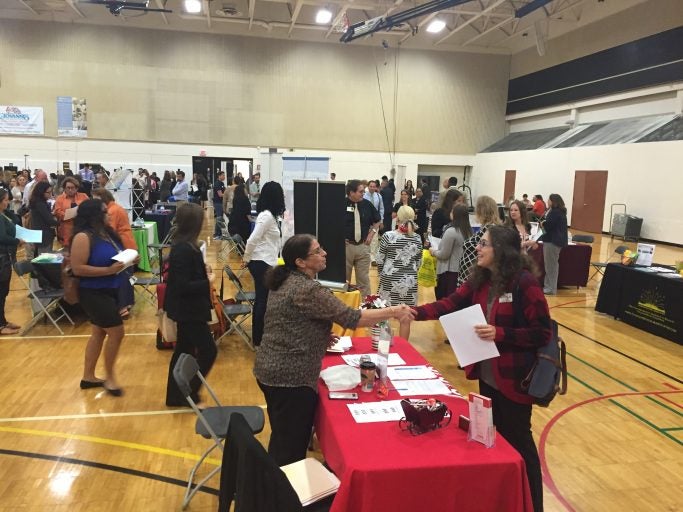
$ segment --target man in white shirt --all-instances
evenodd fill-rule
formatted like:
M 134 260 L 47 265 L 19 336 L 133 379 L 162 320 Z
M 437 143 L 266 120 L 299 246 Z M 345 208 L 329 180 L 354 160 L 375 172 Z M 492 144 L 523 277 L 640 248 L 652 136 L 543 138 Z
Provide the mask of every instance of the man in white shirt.
M 376 180 L 369 180 L 367 189 L 364 194 L 363 198 L 369 201 L 379 213 L 381 219 L 384 219 L 384 203 L 382 197 L 379 192 L 379 182 Z M 379 236 L 373 236 L 370 246 L 370 256 L 372 265 L 376 265 L 376 261 L 375 257 L 378 250 Z
M 22 200 L 22 205 L 29 207 L 28 206 L 32 190 L 36 183 L 43 181 L 48 181 L 48 177 L 46 173 L 41 169 L 36 169 L 33 181 L 32 179 L 25 187 L 24 194 Z
M 189 186 L 185 178 L 185 173 L 179 170 L 176 174 L 177 182 L 175 186 L 172 191 L 172 194 L 177 202 L 188 201 Z
M 254 203 L 257 201 L 260 196 L 260 173 L 256 172 L 253 176 L 253 178 L 249 186 L 249 194 L 251 202 Z

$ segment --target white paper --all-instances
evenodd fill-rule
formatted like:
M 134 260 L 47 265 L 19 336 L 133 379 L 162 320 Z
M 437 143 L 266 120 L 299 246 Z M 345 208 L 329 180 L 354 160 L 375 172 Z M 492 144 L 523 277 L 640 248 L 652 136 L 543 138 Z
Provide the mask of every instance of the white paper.
M 77 214 L 78 206 L 75 207 L 66 209 L 64 215 L 64 220 L 66 221 L 75 218 Z
M 402 396 L 431 395 L 450 395 L 454 394 L 447 386 L 444 382 L 439 379 L 429 379 L 427 380 L 404 380 L 392 382 L 394 389 Z
M 477 362 L 500 356 L 495 343 L 482 340 L 475 333 L 474 326 L 487 324 L 481 305 L 477 304 L 461 310 L 442 316 L 440 321 L 447 335 L 453 350 L 459 363 L 463 367 Z
M 352 341 L 350 336 L 342 336 L 331 346 L 327 350 L 327 352 L 336 353 L 342 353 L 348 350 L 353 347 Z
M 637 243 L 637 251 L 638 255 L 637 262 L 638 265 L 648 266 L 648 267 L 652 265 L 655 249 L 655 245 L 651 244 L 641 243 Z
M 416 366 L 402 366 L 388 369 L 388 376 L 390 380 L 423 379 L 436 379 L 436 375 L 430 368 L 425 365 L 420 365 Z
M 360 361 L 361 356 L 365 355 L 369 356 L 373 363 L 377 364 L 377 353 L 372 353 L 370 354 L 344 355 L 342 355 L 342 359 L 350 366 L 359 367 Z M 388 359 L 388 365 L 391 366 L 404 365 L 406 364 L 399 354 L 395 353 L 390 353 Z
M 430 235 L 429 238 L 430 245 L 434 250 L 438 250 L 441 240 L 441 238 L 437 238 Z
M 132 266 L 133 262 L 138 256 L 138 252 L 133 249 L 125 249 L 114 256 L 110 259 L 120 262 L 124 264 L 124 269 Z
M 21 226 L 17 225 L 16 228 L 16 238 L 20 239 L 27 243 L 31 243 L 38 244 L 42 243 L 42 230 L 35 230 L 27 229 Z
M 400 400 L 395 400 L 391 401 L 371 402 L 347 404 L 348 407 L 354 419 L 358 423 L 367 423 L 397 421 L 402 419 L 405 415 L 400 404 Z

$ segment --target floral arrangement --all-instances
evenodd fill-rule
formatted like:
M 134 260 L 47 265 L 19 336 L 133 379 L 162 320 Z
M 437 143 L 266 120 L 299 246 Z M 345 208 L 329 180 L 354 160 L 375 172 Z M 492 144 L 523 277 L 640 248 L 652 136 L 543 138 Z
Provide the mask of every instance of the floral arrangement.
M 635 251 L 626 250 L 622 255 L 622 264 L 625 265 L 629 266 L 635 264 L 638 258 L 638 253 Z
M 367 295 L 364 299 L 359 308 L 363 310 L 370 309 L 381 309 L 389 307 L 389 302 L 383 299 L 378 295 Z

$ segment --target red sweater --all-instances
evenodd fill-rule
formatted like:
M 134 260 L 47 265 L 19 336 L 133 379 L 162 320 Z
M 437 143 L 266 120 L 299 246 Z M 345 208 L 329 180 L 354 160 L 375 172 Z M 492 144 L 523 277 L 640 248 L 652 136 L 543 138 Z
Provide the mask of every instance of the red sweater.
M 501 357 L 490 359 L 491 365 L 497 388 L 508 398 L 517 403 L 532 404 L 533 400 L 521 388 L 521 382 L 528 374 L 536 358 L 537 348 L 547 345 L 552 335 L 551 324 L 547 302 L 537 279 L 527 271 L 523 271 L 519 278 L 519 291 L 514 293 L 515 297 L 521 297 L 525 322 L 523 326 L 516 325 L 513 302 L 500 302 L 498 298 L 494 299 L 489 323 L 496 327 L 495 341 Z M 418 314 L 417 320 L 434 320 L 441 316 L 479 303 L 486 315 L 487 300 L 491 283 L 486 283 L 477 290 L 473 289 L 470 282 L 466 282 L 452 294 L 438 301 L 415 308 Z M 467 379 L 479 379 L 479 363 L 465 367 Z

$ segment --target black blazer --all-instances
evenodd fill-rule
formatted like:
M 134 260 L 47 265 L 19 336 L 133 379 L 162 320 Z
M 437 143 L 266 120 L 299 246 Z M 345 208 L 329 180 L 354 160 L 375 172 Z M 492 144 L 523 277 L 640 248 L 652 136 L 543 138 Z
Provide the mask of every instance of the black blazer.
M 248 198 L 244 194 L 241 197 L 235 196 L 233 200 L 233 208 L 229 216 L 228 232 L 232 235 L 238 234 L 242 239 L 245 244 L 249 237 L 251 229 L 251 222 L 248 217 L 251 213 L 251 204 Z
M 568 245 L 568 236 L 567 231 L 568 227 L 567 220 L 566 211 L 559 208 L 552 208 L 546 213 L 546 218 L 542 225 L 545 232 L 540 238 L 540 241 L 549 242 L 557 246 L 562 247 Z
M 58 221 L 52 214 L 46 201 L 37 201 L 30 207 L 31 217 L 31 228 L 35 230 L 42 230 L 43 235 L 42 243 L 39 245 L 51 247 L 55 236 L 54 227 L 58 226 Z
M 200 250 L 188 242 L 180 242 L 173 246 L 170 253 L 170 263 L 167 282 L 167 288 L 164 303 L 164 309 L 170 318 L 178 322 L 187 321 L 209 321 L 211 317 L 210 310 L 212 306 L 210 295 L 210 285 L 206 272 L 206 268 Z

